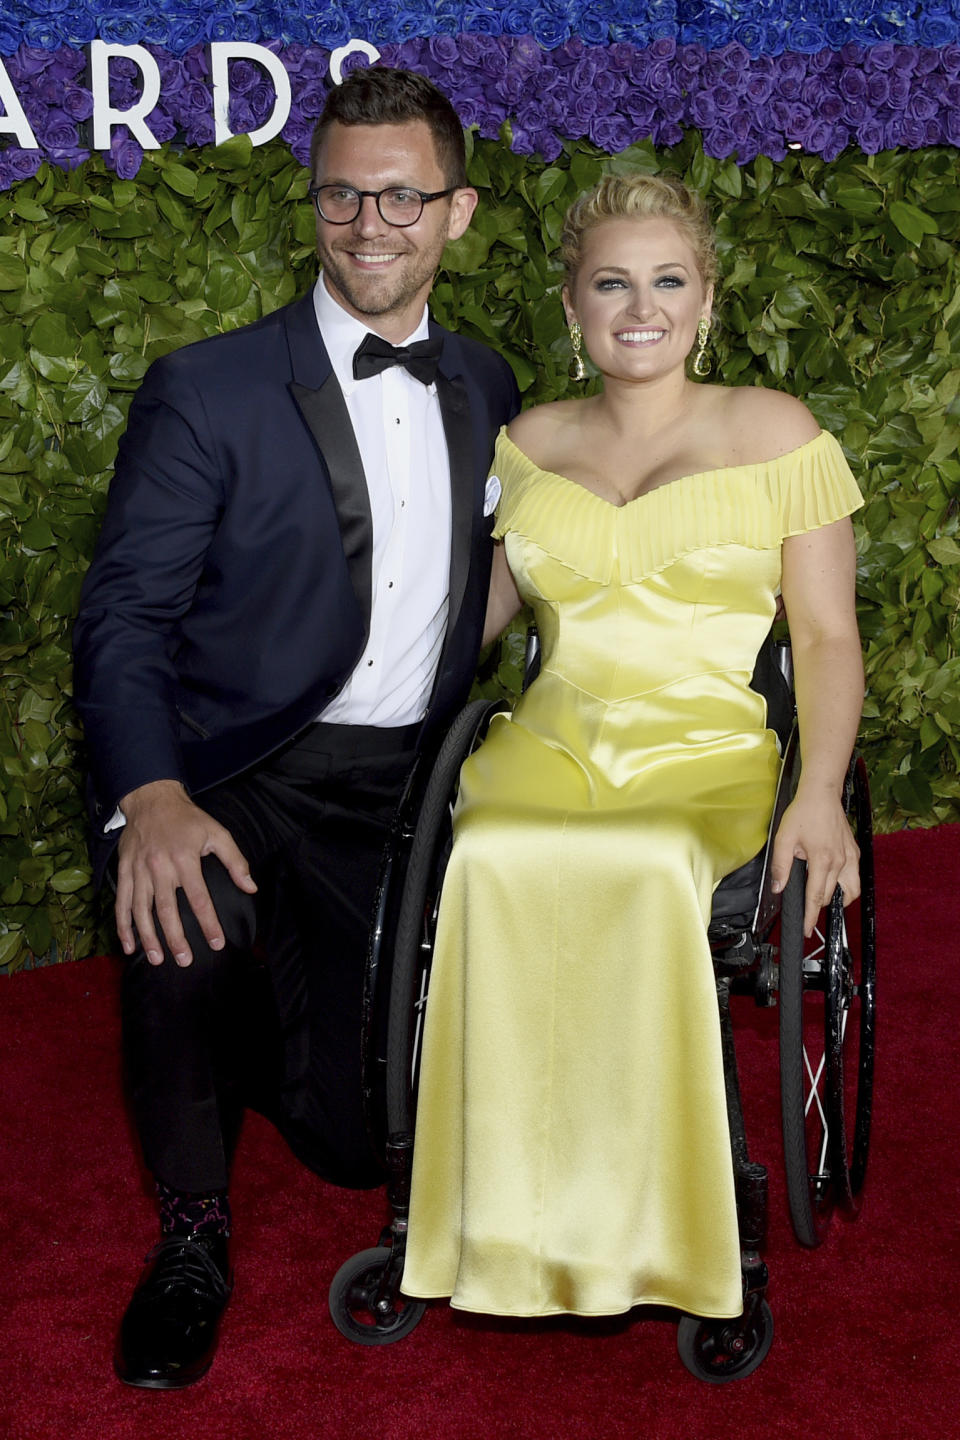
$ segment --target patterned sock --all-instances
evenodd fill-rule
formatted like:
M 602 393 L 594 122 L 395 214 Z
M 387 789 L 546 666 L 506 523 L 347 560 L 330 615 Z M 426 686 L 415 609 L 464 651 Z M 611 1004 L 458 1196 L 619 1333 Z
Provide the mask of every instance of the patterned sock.
M 227 1190 L 193 1193 L 176 1191 L 157 1179 L 156 1190 L 160 1212 L 161 1232 L 164 1236 L 198 1234 L 229 1237 L 231 1226 L 231 1214 Z

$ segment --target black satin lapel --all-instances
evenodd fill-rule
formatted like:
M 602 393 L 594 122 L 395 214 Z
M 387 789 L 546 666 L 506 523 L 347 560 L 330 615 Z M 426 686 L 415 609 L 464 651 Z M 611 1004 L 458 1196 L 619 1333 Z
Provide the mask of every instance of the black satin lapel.
M 439 372 L 436 381 L 449 459 L 452 504 L 450 581 L 447 635 L 452 633 L 463 598 L 470 566 L 474 508 L 474 468 L 470 408 L 465 384 L 460 376 L 449 378 Z
M 336 509 L 343 547 L 353 590 L 364 619 L 365 634 L 369 632 L 372 597 L 372 577 L 373 527 L 366 481 L 359 450 L 344 398 L 332 371 L 319 389 L 311 389 L 295 381 L 290 382 L 290 390 L 314 438 L 327 471 Z

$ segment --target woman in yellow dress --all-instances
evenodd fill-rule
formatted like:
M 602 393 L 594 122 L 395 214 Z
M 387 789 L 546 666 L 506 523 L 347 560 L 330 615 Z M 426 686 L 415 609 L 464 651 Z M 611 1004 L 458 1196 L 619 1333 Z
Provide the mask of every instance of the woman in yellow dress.
M 762 848 L 774 794 L 778 747 L 750 678 L 781 590 L 791 629 L 803 766 L 800 786 L 776 836 L 772 874 L 781 888 L 795 855 L 808 861 L 806 929 L 839 882 L 848 901 L 858 893 L 857 852 L 840 797 L 861 708 L 863 677 L 854 609 L 855 558 L 850 514 L 861 502 L 840 447 L 799 401 L 777 391 L 700 384 L 686 376 L 687 356 L 708 333 L 717 266 L 703 203 L 677 180 L 607 177 L 569 211 L 562 243 L 568 273 L 563 298 L 575 351 L 582 342 L 604 380 L 602 393 L 527 410 L 500 435 L 493 468 L 501 486 L 487 638 L 529 601 L 542 636 L 541 674 L 464 767 L 438 927 L 421 1075 L 404 1292 L 419 1297 L 449 1296 L 456 1307 L 504 1315 L 616 1314 L 642 1303 L 665 1304 L 707 1318 L 741 1313 L 741 1273 L 715 989 L 706 929 L 716 883 Z

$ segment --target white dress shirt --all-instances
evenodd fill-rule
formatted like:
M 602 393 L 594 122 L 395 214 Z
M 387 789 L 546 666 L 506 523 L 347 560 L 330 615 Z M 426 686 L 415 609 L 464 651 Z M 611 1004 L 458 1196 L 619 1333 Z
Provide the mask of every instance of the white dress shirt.
M 398 365 L 359 381 L 353 378 L 353 355 L 370 329 L 348 313 L 332 298 L 321 276 L 314 289 L 314 302 L 319 327 L 351 420 L 367 482 L 373 526 L 371 623 L 367 644 L 344 688 L 317 718 L 329 723 L 404 726 L 420 720 L 425 713 L 434 682 L 447 621 L 451 535 L 451 506 L 449 461 L 436 385 L 425 386 Z M 417 328 L 401 343 L 409 344 L 429 336 L 426 307 Z

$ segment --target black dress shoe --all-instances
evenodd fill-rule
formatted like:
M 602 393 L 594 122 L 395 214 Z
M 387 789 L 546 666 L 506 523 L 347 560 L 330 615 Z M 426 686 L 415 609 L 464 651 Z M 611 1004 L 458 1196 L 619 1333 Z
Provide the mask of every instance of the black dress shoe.
M 232 1291 L 232 1275 L 229 1268 L 227 1238 L 220 1236 L 166 1236 L 146 1257 L 149 1268 L 137 1286 L 120 1326 L 114 1363 L 119 1378 L 129 1385 L 161 1389 L 183 1388 L 200 1378 L 209 1368 L 216 1350 L 220 1318 Z

